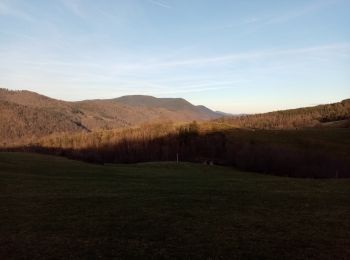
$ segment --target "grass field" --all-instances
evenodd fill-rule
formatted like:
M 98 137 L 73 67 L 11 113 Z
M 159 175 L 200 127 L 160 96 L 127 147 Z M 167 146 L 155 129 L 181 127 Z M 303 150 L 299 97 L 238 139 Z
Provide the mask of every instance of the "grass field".
M 237 171 L 231 168 L 190 164 L 153 163 L 129 165 L 93 165 L 51 156 L 16 153 L 0 153 L 0 259 L 85 259 L 108 258 L 223 259 L 350 259 L 350 180 L 321 180 L 285 178 Z

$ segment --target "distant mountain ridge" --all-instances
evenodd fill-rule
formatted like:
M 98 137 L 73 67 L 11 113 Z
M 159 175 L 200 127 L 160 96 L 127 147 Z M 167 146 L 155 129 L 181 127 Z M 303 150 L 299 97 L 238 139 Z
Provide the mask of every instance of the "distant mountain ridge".
M 32 139 L 54 133 L 59 132 L 85 132 L 100 129 L 113 129 L 134 126 L 146 123 L 153 123 L 169 121 L 176 122 L 187 122 L 195 120 L 200 121 L 214 119 L 220 117 L 221 115 L 203 106 L 196 106 L 181 98 L 158 98 L 150 96 L 135 95 L 109 99 L 83 100 L 84 101 L 71 102 L 54 99 L 37 93 L 25 90 L 15 91 L 4 89 L 0 89 L 0 142 L 21 142 L 22 139 Z
M 213 123 L 219 123 L 236 128 L 267 129 L 292 129 L 310 127 L 350 127 L 350 98 L 337 103 L 331 104 L 252 115 L 233 115 L 220 112 L 215 112 L 204 106 L 196 106 L 181 98 L 158 98 L 150 96 L 137 95 L 123 96 L 118 98 L 87 100 L 71 102 L 54 99 L 29 91 L 14 91 L 0 88 L 0 146 L 5 146 L 28 143 L 34 141 L 38 138 L 53 134 L 72 133 L 81 133 L 95 131 L 133 127 L 145 124 L 164 123 L 184 123 L 196 120 L 197 121 L 214 120 Z

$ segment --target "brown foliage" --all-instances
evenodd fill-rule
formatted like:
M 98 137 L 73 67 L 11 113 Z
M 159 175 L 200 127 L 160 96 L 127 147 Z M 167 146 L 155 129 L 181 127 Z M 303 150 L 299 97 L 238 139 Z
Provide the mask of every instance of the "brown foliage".
M 204 107 L 195 106 L 183 99 L 169 98 L 158 98 L 147 96 L 128 96 L 116 99 L 96 100 L 89 100 L 77 102 L 68 102 L 60 100 L 56 100 L 30 91 L 12 91 L 0 88 L 0 143 L 15 144 L 25 144 L 35 139 L 52 133 L 75 132 L 79 131 L 81 132 L 122 128 L 131 127 L 147 123 L 166 122 L 170 120 L 174 122 L 189 122 L 193 120 L 204 120 L 216 118 L 220 115 Z
M 54 100 L 29 92 L 17 92 L 0 90 L 0 145 L 9 150 L 23 150 L 63 155 L 68 157 L 92 162 L 107 163 L 128 163 L 152 161 L 175 161 L 178 154 L 180 160 L 196 162 L 212 161 L 218 164 L 231 165 L 245 170 L 297 177 L 350 177 L 350 143 L 349 128 L 339 130 L 338 127 L 348 127 L 350 115 L 350 99 L 334 104 L 247 116 L 225 118 L 211 122 L 182 124 L 177 125 L 161 117 L 168 114 L 173 121 L 174 111 L 193 106 L 184 100 L 170 99 L 159 100 L 151 97 L 137 96 L 137 100 L 142 99 L 148 108 L 139 108 L 134 96 L 118 100 L 124 105 L 116 105 L 116 100 L 97 100 L 72 103 Z M 136 111 L 139 111 L 138 117 L 143 119 L 138 121 L 141 126 L 108 130 L 116 124 L 133 125 L 116 116 L 122 114 L 127 117 Z M 113 123 L 102 126 L 105 130 L 92 131 L 84 126 L 97 122 L 104 123 L 108 121 Z M 287 131 L 266 131 L 262 129 L 296 129 L 321 125 L 325 128 L 316 129 Z M 162 123 L 154 123 L 156 118 L 162 118 Z M 200 110 L 207 112 L 201 106 Z M 246 129 L 260 129 L 255 131 Z M 38 103 L 32 104 L 36 99 Z M 130 106 L 134 112 L 129 111 Z M 160 105 L 164 106 L 159 110 Z
M 349 144 L 342 144 L 342 139 L 350 137 L 350 131 L 346 129 L 325 129 L 282 131 L 254 131 L 222 128 L 214 123 L 211 130 L 208 124 L 198 124 L 194 122 L 190 124 L 178 126 L 171 124 L 146 125 L 142 127 L 122 130 L 104 131 L 82 134 L 54 136 L 43 139 L 36 143 L 21 149 L 31 151 L 56 154 L 96 163 L 131 163 L 153 161 L 175 161 L 178 153 L 180 161 L 202 162 L 211 161 L 217 164 L 234 166 L 244 170 L 294 177 L 324 178 L 343 177 L 350 177 L 350 156 L 348 152 Z
M 347 119 L 350 119 L 350 100 L 344 100 L 344 101 L 337 103 L 306 108 L 293 109 L 289 110 L 279 111 L 262 114 L 238 116 L 239 117 L 227 117 L 216 120 L 217 122 L 226 123 L 236 127 L 258 129 L 294 129 L 308 127 L 322 126 L 324 123 Z

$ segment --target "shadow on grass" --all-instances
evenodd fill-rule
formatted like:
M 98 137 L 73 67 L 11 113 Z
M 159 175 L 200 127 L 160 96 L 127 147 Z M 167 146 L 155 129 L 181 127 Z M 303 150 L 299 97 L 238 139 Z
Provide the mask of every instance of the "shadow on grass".
M 237 129 L 231 129 L 201 132 L 194 127 L 183 130 L 152 138 L 122 138 L 116 142 L 109 143 L 103 142 L 78 149 L 55 147 L 47 147 L 36 145 L 2 149 L 8 151 L 20 151 L 53 154 L 94 163 L 131 163 L 157 161 L 182 161 L 224 165 L 233 166 L 243 170 L 282 176 L 312 178 L 350 178 L 350 157 L 348 147 L 343 144 L 342 136 L 334 138 L 338 133 L 334 129 L 324 130 L 308 130 L 278 131 L 260 130 L 256 131 Z M 342 129 L 346 136 L 350 135 L 348 129 Z

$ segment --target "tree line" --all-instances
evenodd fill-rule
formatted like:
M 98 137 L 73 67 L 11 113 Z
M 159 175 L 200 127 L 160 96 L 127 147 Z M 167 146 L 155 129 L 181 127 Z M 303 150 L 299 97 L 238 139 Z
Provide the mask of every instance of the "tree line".
M 154 161 L 176 161 L 177 157 L 182 161 L 196 162 L 201 163 L 210 162 L 221 165 L 233 166 L 243 170 L 293 177 L 326 178 L 350 177 L 350 156 L 348 152 L 350 144 L 343 144 L 344 138 L 350 140 L 350 129 L 315 129 L 311 130 L 277 131 L 235 129 L 216 122 L 200 124 L 193 122 L 185 125 L 163 124 L 144 125 L 140 127 L 120 130 L 108 130 L 89 133 L 84 133 L 57 135 L 43 138 L 29 145 L 15 148 L 8 148 L 8 150 L 17 150 L 54 154 L 95 163 L 130 163 Z
M 295 129 L 307 127 L 313 127 L 321 125 L 323 123 L 336 121 L 350 119 L 350 98 L 341 102 L 327 105 L 318 105 L 320 106 L 302 108 L 279 111 L 261 114 L 249 115 L 245 115 L 234 117 L 226 117 L 215 120 L 218 122 L 226 123 L 236 127 L 244 128 L 263 129 Z

